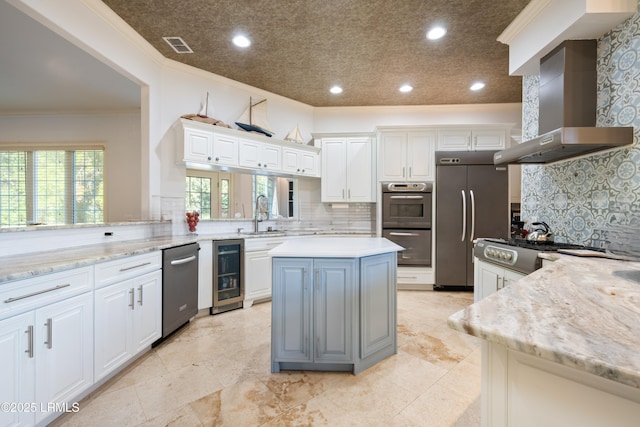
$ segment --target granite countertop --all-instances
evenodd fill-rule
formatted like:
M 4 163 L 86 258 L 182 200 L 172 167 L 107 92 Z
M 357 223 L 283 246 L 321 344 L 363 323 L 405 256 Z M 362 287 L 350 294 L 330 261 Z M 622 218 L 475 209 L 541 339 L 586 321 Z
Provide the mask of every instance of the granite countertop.
M 35 276 L 94 264 L 127 256 L 135 255 L 201 241 L 211 240 L 246 239 L 327 234 L 336 234 L 371 235 L 364 233 L 333 231 L 324 232 L 315 230 L 292 230 L 290 231 L 268 232 L 257 234 L 235 233 L 203 234 L 179 236 L 168 236 L 136 240 L 132 240 L 102 243 L 52 251 L 31 253 L 0 257 L 0 286 L 4 283 Z
M 451 328 L 503 345 L 509 348 L 599 376 L 640 389 L 640 263 L 596 258 L 585 258 L 562 255 L 553 263 L 449 317 L 448 323 Z
M 400 246 L 384 238 L 366 237 L 355 238 L 333 237 L 322 237 L 311 239 L 299 239 L 287 241 L 268 252 L 274 257 L 343 258 L 355 258 L 399 251 L 405 249 Z

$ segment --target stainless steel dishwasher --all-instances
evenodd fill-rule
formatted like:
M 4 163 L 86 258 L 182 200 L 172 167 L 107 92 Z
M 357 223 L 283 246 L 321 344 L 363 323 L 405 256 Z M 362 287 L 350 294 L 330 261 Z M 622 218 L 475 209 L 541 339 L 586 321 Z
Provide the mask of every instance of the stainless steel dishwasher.
M 162 317 L 162 338 L 166 338 L 170 334 L 193 318 L 198 313 L 198 252 L 200 248 L 198 243 L 194 243 L 163 250 L 163 278 Z

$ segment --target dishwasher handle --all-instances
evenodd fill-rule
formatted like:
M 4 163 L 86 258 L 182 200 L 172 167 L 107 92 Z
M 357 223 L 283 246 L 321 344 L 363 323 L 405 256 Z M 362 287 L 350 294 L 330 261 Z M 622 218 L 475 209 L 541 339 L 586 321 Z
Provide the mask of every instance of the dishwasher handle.
M 191 256 L 184 258 L 172 260 L 170 263 L 172 265 L 179 265 L 188 263 L 193 261 L 196 259 L 196 255 L 191 255 Z

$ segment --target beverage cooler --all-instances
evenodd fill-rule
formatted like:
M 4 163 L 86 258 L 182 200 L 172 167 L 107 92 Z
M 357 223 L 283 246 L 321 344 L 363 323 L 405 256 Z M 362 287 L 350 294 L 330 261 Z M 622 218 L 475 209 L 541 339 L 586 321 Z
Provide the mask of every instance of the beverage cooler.
M 237 240 L 225 240 L 213 242 L 213 302 L 211 310 L 211 314 L 215 314 L 243 307 L 244 291 L 243 262 L 244 254 L 244 240 L 239 239 Z

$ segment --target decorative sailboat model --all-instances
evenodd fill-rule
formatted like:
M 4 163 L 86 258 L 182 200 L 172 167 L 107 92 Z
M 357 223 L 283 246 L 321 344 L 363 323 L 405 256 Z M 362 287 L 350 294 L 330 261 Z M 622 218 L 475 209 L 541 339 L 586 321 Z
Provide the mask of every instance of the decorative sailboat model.
M 285 138 L 285 140 L 301 144 L 304 144 L 304 140 L 301 133 L 298 125 L 296 125 L 295 128 L 290 131 Z
M 255 132 L 263 134 L 270 137 L 275 133 L 270 128 L 267 118 L 267 109 L 266 98 L 254 104 L 251 97 L 249 106 L 235 123 L 242 129 L 249 132 Z
M 232 128 L 227 124 L 214 118 L 208 117 L 209 96 L 209 92 L 207 92 L 206 98 L 205 102 L 201 106 L 200 111 L 196 114 L 187 114 L 180 116 L 183 118 L 195 121 L 197 121 L 227 128 Z

